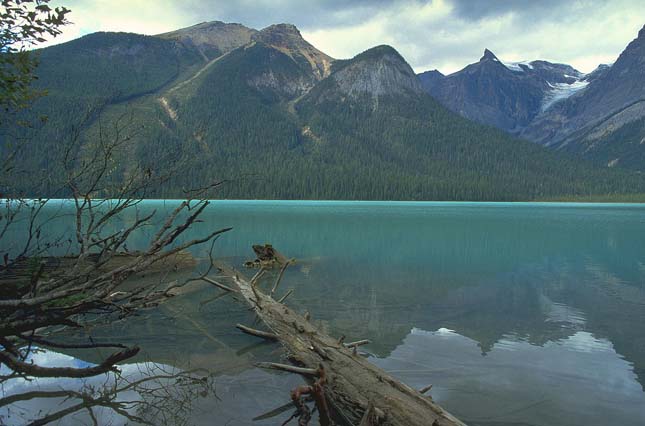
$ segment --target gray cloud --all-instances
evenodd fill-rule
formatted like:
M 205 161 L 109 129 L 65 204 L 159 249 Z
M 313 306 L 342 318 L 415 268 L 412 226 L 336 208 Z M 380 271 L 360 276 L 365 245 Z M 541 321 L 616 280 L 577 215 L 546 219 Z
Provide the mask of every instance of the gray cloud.
M 612 62 L 637 33 L 645 22 L 645 2 L 637 0 L 617 0 L 610 3 L 598 0 L 576 0 L 567 2 L 556 0 L 532 1 L 436 0 L 431 2 L 400 3 L 385 12 L 381 11 L 372 18 L 370 31 L 360 34 L 375 42 L 386 42 L 399 49 L 417 71 L 436 68 L 444 72 L 453 72 L 470 63 L 478 61 L 485 47 L 493 50 L 501 59 L 511 61 L 542 59 L 571 64 L 587 73 L 600 63 Z M 329 27 L 325 34 L 314 32 L 318 43 L 324 45 L 328 37 L 339 31 Z M 347 55 L 349 49 L 336 48 L 330 43 L 325 46 L 333 54 Z
M 249 0 L 227 1 L 207 1 L 189 0 L 184 8 L 195 17 L 214 16 L 227 22 L 240 22 L 250 27 L 261 28 L 274 23 L 283 22 L 294 23 L 303 28 L 312 29 L 318 29 L 333 26 L 350 25 L 366 21 L 381 11 L 391 9 L 403 4 L 415 3 L 420 4 L 428 2 L 423 0 L 321 0 L 313 1 L 291 0 Z
M 641 0 L 567 0 L 351 0 L 186 0 L 181 2 L 165 0 L 53 0 L 71 8 L 75 26 L 67 30 L 62 40 L 67 40 L 92 31 L 127 31 L 154 34 L 210 20 L 237 22 L 258 29 L 274 23 L 286 22 L 296 24 L 307 39 L 322 50 L 337 58 L 350 57 L 376 44 L 389 44 L 398 49 L 417 71 L 436 68 L 444 72 L 453 72 L 480 58 L 484 48 L 489 48 L 504 60 L 542 59 L 570 63 L 584 71 L 590 71 L 599 63 L 612 61 L 636 35 L 645 22 L 645 3 Z
M 576 3 L 575 1 L 550 0 L 515 0 L 511 1 L 507 0 L 453 0 L 455 14 L 462 18 L 470 20 L 478 20 L 511 13 L 519 15 L 530 16 L 539 19 L 547 15 L 561 15 L 560 11 L 567 8 Z

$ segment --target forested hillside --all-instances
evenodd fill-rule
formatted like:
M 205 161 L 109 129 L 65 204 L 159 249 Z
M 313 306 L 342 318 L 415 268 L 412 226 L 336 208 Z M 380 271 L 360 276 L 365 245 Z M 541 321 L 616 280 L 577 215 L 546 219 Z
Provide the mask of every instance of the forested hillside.
M 29 147 L 16 159 L 16 188 L 32 196 L 65 196 L 58 189 L 65 175 L 60 164 L 70 146 L 80 162 L 87 161 L 89 149 L 102 139 L 127 138 L 127 143 L 115 158 L 110 178 L 117 183 L 137 169 L 154 175 L 172 174 L 172 178 L 144 193 L 147 197 L 183 198 L 188 188 L 203 187 L 221 180 L 229 181 L 209 196 L 233 198 L 323 199 L 498 200 L 525 200 L 596 194 L 645 193 L 645 181 L 640 174 L 592 167 L 528 142 L 514 139 L 501 131 L 469 121 L 444 108 L 424 91 L 411 68 L 391 46 L 377 46 L 351 60 L 335 61 L 306 42 L 294 26 L 276 25 L 256 33 L 214 22 L 157 37 L 128 34 L 99 33 L 40 51 L 39 86 L 48 89 L 50 95 L 37 102 L 29 118 L 33 127 L 2 133 L 27 138 Z M 35 119 L 42 114 L 49 117 L 44 124 Z M 216 36 L 224 27 L 229 37 Z M 95 196 L 112 196 L 99 190 Z

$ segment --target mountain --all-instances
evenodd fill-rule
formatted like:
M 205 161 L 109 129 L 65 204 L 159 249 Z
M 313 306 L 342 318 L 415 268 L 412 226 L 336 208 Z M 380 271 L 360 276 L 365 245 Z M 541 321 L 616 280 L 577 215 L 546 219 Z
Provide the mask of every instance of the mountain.
M 447 107 L 465 117 L 481 123 L 491 125 L 523 138 L 584 159 L 606 167 L 622 167 L 645 171 L 645 50 L 645 26 L 613 65 L 601 65 L 594 71 L 586 75 L 565 64 L 556 64 L 541 60 L 515 63 L 504 63 L 487 49 L 480 61 L 450 75 L 422 73 L 418 75 L 426 91 Z
M 307 123 L 308 133 L 314 135 L 321 145 L 343 158 L 352 158 L 361 161 L 369 159 L 367 173 L 375 178 L 387 175 L 385 187 L 400 191 L 397 185 L 410 186 L 419 194 L 414 199 L 485 199 L 504 198 L 511 194 L 533 194 L 528 198 L 537 198 L 545 194 L 561 191 L 581 191 L 590 182 L 600 183 L 586 165 L 558 157 L 536 145 L 512 138 L 500 131 L 468 121 L 445 109 L 434 99 L 426 94 L 407 63 L 395 50 L 388 46 L 379 46 L 334 66 L 330 77 L 324 80 L 298 101 L 296 107 L 299 117 Z M 356 167 L 366 169 L 365 165 L 358 163 Z
M 205 22 L 186 28 L 158 35 L 158 38 L 177 41 L 188 47 L 192 47 L 196 50 L 203 56 L 205 60 L 211 60 L 234 49 L 249 43 L 253 35 L 258 31 L 236 23 L 226 23 L 218 21 L 212 22 Z
M 22 137 L 33 141 L 34 148 L 22 151 L 16 161 L 19 190 L 28 195 L 67 195 L 56 190 L 66 177 L 60 161 L 71 156 L 84 165 L 92 148 L 107 139 L 125 141 L 114 161 L 108 178 L 117 185 L 138 169 L 155 176 L 170 175 L 163 185 L 147 191 L 146 197 L 184 197 L 188 188 L 203 187 L 225 179 L 228 183 L 212 197 L 303 199 L 529 200 L 565 196 L 645 192 L 644 177 L 619 170 L 599 169 L 466 119 L 446 109 L 430 95 L 405 59 L 391 46 L 376 46 L 348 60 L 335 60 L 307 42 L 294 25 L 280 24 L 258 30 L 214 21 L 153 37 L 122 33 L 97 33 L 41 51 L 40 87 L 48 88 L 50 95 L 35 103 L 34 116 L 47 115 L 48 121 L 19 131 Z M 488 51 L 477 71 L 483 78 L 507 80 L 510 91 L 520 92 L 519 83 L 529 78 L 507 68 Z M 106 197 L 114 194 L 97 190 L 96 196 Z M 517 65 L 528 74 L 529 65 Z
M 504 63 L 487 48 L 479 62 L 469 65 L 461 71 L 445 76 L 435 71 L 419 74 L 419 78 L 422 82 L 426 91 L 450 109 L 469 119 L 496 127 L 512 133 L 520 133 L 537 116 L 560 98 L 566 89 L 576 86 L 576 82 L 584 75 L 568 65 L 540 61 L 513 63 Z
M 313 92 L 308 95 L 309 101 L 318 104 L 328 100 L 343 102 L 347 100 L 354 100 L 365 101 L 367 105 L 372 104 L 375 111 L 378 107 L 378 103 L 381 97 L 412 96 L 424 93 L 420 83 L 411 67 L 396 50 L 389 46 L 381 45 L 370 49 L 358 55 L 351 60 L 337 63 L 329 79 L 323 84 L 317 86 Z
M 607 166 L 620 166 L 645 171 L 645 26 L 640 31 L 637 38 L 630 43 L 613 65 L 600 68 L 589 75 L 587 87 L 577 96 L 573 96 L 558 104 L 537 119 L 522 133 L 524 137 L 557 149 L 577 154 Z
M 545 89 L 545 83 L 532 77 L 523 66 L 518 66 L 519 72 L 511 69 L 505 65 L 487 48 L 479 62 L 468 66 L 462 70 L 438 80 L 429 90 L 430 94 L 450 109 L 469 119 L 482 123 L 492 125 L 501 129 L 512 132 L 525 126 L 540 111 L 542 95 Z
M 106 102 L 120 102 L 156 91 L 180 77 L 181 73 L 201 64 L 202 60 L 198 52 L 176 41 L 149 36 L 127 33 L 109 33 L 99 32 L 82 37 L 76 40 L 47 48 L 35 52 L 40 62 L 37 72 L 38 86 L 46 88 L 49 96 L 42 98 L 39 102 L 46 102 L 55 98 L 57 102 L 63 99 L 76 104 L 81 98 L 92 104 L 100 99 Z
M 30 125 L 0 130 L 0 153 L 23 140 L 32 140 L 28 147 L 18 152 L 16 172 L 16 180 L 28 182 L 32 179 L 35 171 L 43 173 L 39 190 L 46 194 L 53 190 L 50 173 L 59 176 L 65 149 L 62 144 L 74 145 L 78 142 L 80 129 L 87 129 L 91 123 L 97 123 L 97 118 L 113 106 L 128 104 L 155 94 L 175 81 L 183 79 L 203 66 L 203 60 L 199 52 L 176 41 L 130 33 L 113 33 L 97 32 L 69 42 L 34 51 L 39 61 L 35 86 L 45 91 L 47 95 L 36 100 L 32 109 L 18 116 L 0 120 L 4 123 L 19 121 Z
M 588 74 L 585 75 L 583 79 L 585 81 L 591 82 L 602 76 L 610 69 L 612 64 L 600 64 L 598 67 Z
M 523 72 L 527 73 L 543 80 L 552 85 L 557 84 L 571 84 L 583 78 L 585 75 L 571 66 L 566 64 L 553 63 L 541 60 L 537 60 L 526 63 L 518 63 L 517 67 L 521 68 Z M 506 65 L 516 70 L 517 72 L 517 68 L 513 68 L 513 65 Z
M 284 53 L 295 61 L 301 64 L 308 64 L 311 68 L 314 77 L 319 80 L 329 75 L 332 63 L 334 59 L 317 49 L 306 41 L 296 27 L 290 24 L 280 24 L 269 26 L 253 36 L 252 40 L 266 44 Z
M 426 92 L 430 92 L 433 88 L 433 87 L 444 79 L 445 75 L 437 70 L 431 70 L 418 74 L 419 81 Z

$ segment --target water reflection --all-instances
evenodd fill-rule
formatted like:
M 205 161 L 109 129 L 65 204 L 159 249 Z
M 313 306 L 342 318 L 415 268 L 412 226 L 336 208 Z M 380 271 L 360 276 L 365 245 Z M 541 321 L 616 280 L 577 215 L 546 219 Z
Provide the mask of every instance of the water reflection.
M 14 425 L 61 424 L 108 424 L 112 425 L 143 424 L 155 425 L 160 424 L 182 425 L 191 423 L 198 401 L 214 394 L 212 379 L 207 371 L 184 371 L 171 366 L 147 362 L 120 365 L 119 372 L 112 372 L 84 379 L 60 378 L 28 378 L 16 377 L 3 380 L 2 385 L 3 396 L 0 400 L 0 424 L 10 426 Z M 92 364 L 65 354 L 34 348 L 27 360 L 44 367 L 64 367 L 85 368 Z M 11 372 L 5 367 L 0 367 L 0 375 L 7 376 Z
M 445 328 L 432 332 L 414 328 L 387 358 L 372 358 L 373 362 L 414 387 L 421 387 L 433 383 L 432 396 L 446 408 L 459 413 L 471 425 L 586 425 L 591 424 L 640 425 L 645 423 L 645 399 L 630 363 L 621 357 L 608 340 L 595 337 L 592 333 L 580 331 L 568 337 L 536 346 L 517 336 L 506 335 L 496 343 L 485 358 L 481 358 L 478 342 Z
M 289 301 L 297 310 L 311 312 L 315 323 L 334 336 L 346 335 L 348 340 L 367 338 L 375 342 L 367 348 L 372 360 L 414 386 L 434 385 L 432 395 L 454 413 L 476 425 L 644 425 L 645 351 L 645 245 L 641 244 L 645 225 L 645 208 L 640 206 L 434 203 L 216 202 L 189 238 L 214 227 L 234 226 L 235 230 L 219 239 L 215 254 L 238 266 L 250 255 L 250 244 L 269 242 L 299 262 L 286 273 L 280 292 L 296 289 Z M 183 369 L 205 368 L 214 374 L 220 397 L 200 399 L 190 421 L 196 424 L 227 424 L 253 424 L 252 418 L 288 401 L 289 390 L 299 383 L 299 378 L 256 370 L 253 362 L 280 360 L 280 347 L 262 343 L 234 329 L 235 322 L 252 324 L 254 319 L 245 307 L 227 297 L 204 304 L 216 294 L 212 287 L 199 287 L 152 312 L 93 330 L 94 337 L 141 345 L 140 362 L 151 361 Z M 146 235 L 136 235 L 129 247 L 145 243 Z M 164 208 L 161 202 L 143 203 L 142 209 Z

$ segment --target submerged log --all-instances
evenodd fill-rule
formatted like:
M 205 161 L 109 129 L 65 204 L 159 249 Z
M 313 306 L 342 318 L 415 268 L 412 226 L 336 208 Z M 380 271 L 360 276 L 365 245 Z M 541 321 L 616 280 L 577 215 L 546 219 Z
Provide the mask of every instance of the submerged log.
M 83 268 L 91 267 L 101 260 L 98 253 L 92 253 L 81 261 L 78 256 L 46 256 L 20 259 L 7 268 L 0 268 L 0 286 L 3 290 L 0 299 L 20 297 L 24 288 L 29 286 L 32 278 L 39 269 L 42 276 L 50 276 L 58 273 L 62 273 L 73 268 L 78 264 Z M 135 277 L 140 277 L 150 274 L 166 273 L 170 271 L 191 270 L 197 265 L 197 261 L 189 251 L 182 250 L 151 265 L 143 271 L 139 272 Z M 130 252 L 121 252 L 113 254 L 104 265 L 92 272 L 99 273 L 115 269 L 128 264 L 143 253 L 136 251 Z
M 420 392 L 398 381 L 379 368 L 354 352 L 359 341 L 350 346 L 321 332 L 302 316 L 262 291 L 240 274 L 224 266 L 220 266 L 223 272 L 229 276 L 238 287 L 241 294 L 267 328 L 274 334 L 286 350 L 289 361 L 295 366 L 301 369 L 303 376 L 310 384 L 314 384 L 314 377 L 307 373 L 322 369 L 325 375 L 324 397 L 337 424 L 350 426 L 364 424 L 396 426 L 464 426 L 464 424 Z
M 263 245 L 253 245 L 252 247 L 257 259 L 245 262 L 244 266 L 248 268 L 266 268 L 270 269 L 277 266 L 283 266 L 291 261 L 288 259 L 269 244 Z
M 277 251 L 273 246 L 269 244 L 263 245 L 253 245 L 252 248 L 256 255 L 259 260 L 264 261 L 272 261 L 274 260 L 281 264 L 283 264 L 287 261 L 286 257 Z

